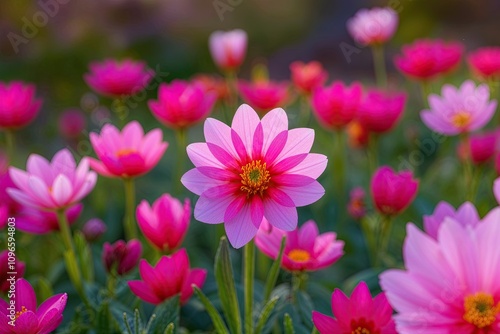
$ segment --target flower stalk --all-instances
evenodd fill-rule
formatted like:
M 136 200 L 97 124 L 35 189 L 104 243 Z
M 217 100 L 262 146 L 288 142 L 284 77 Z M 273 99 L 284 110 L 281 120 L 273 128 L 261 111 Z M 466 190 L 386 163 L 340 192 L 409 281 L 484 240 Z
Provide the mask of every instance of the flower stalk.
M 385 61 L 383 45 L 372 45 L 372 51 L 374 63 L 374 67 L 376 80 L 377 84 L 380 88 L 385 88 L 387 85 L 387 75 Z
M 255 244 L 253 240 L 244 246 L 244 290 L 244 306 L 245 304 L 244 313 L 244 323 L 245 333 L 253 333 L 253 300 L 254 282 L 255 260 Z
M 125 207 L 124 228 L 126 239 L 129 240 L 137 238 L 137 232 L 134 215 L 135 213 L 135 184 L 133 178 L 125 178 L 123 179 L 125 191 Z

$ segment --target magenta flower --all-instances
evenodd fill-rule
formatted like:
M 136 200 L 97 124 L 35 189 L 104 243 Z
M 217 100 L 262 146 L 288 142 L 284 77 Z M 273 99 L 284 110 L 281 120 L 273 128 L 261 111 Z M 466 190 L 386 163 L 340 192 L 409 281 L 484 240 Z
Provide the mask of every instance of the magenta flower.
M 285 269 L 291 271 L 314 271 L 326 268 L 336 262 L 343 254 L 344 242 L 336 240 L 336 233 L 329 232 L 319 235 L 318 227 L 314 221 L 310 220 L 304 223 L 301 227 L 289 232 L 284 231 L 272 226 L 264 219 L 257 233 L 255 240 L 256 246 L 265 254 L 274 260 L 278 257 L 282 238 L 286 236 L 286 242 L 281 265 Z
M 364 45 L 372 45 L 383 44 L 392 38 L 397 29 L 399 19 L 396 11 L 389 7 L 382 8 L 362 9 L 357 12 L 354 17 L 350 18 L 347 22 L 347 28 L 350 34 L 357 43 Z
M 10 290 L 11 282 L 13 283 L 23 276 L 25 271 L 25 263 L 19 260 L 15 257 L 13 253 L 9 255 L 10 252 L 7 250 L 3 250 L 5 251 L 0 252 L 0 292 L 6 293 Z M 11 278 L 13 277 L 16 279 L 12 282 Z M 12 264 L 11 259 L 14 258 L 14 262 Z M 16 273 L 14 274 L 8 274 L 10 273 Z M 10 260 L 9 257 L 12 257 Z
M 352 189 L 350 193 L 350 200 L 347 208 L 349 215 L 355 219 L 359 219 L 363 218 L 366 214 L 365 192 L 363 188 L 359 187 L 355 187 L 357 188 Z
M 215 94 L 217 98 L 216 97 L 216 101 L 225 101 L 229 99 L 230 95 L 230 91 L 227 82 L 222 78 L 218 76 L 202 74 L 198 74 L 192 78 L 192 82 L 196 83 L 202 87 L 206 93 L 211 94 Z
M 136 267 L 142 254 L 142 246 L 139 240 L 134 239 L 127 241 L 119 240 L 112 244 L 105 242 L 103 246 L 102 259 L 104 265 L 107 272 L 113 272 L 114 269 L 118 275 L 125 275 Z
M 362 93 L 362 87 L 360 83 L 355 82 L 350 87 L 339 81 L 336 81 L 328 87 L 321 87 L 314 89 L 312 97 L 312 105 L 313 111 L 321 125 L 328 129 L 334 130 L 343 128 L 355 118 L 361 101 Z
M 90 134 L 90 140 L 99 160 L 89 158 L 90 166 L 101 175 L 109 177 L 119 177 L 126 178 L 138 176 L 148 173 L 151 169 L 155 167 L 163 155 L 169 144 L 162 141 L 163 136 L 160 129 L 154 129 L 145 135 L 141 125 L 136 121 L 132 121 L 125 126 L 121 132 L 114 126 L 110 124 L 106 124 L 102 129 L 100 135 L 93 133 Z
M 393 129 L 402 116 L 407 98 L 407 94 L 403 92 L 387 92 L 375 89 L 371 89 L 367 93 L 359 108 L 357 119 L 363 127 L 369 131 L 377 133 L 384 133 Z
M 264 80 L 252 82 L 241 80 L 238 83 L 238 88 L 240 95 L 244 101 L 254 108 L 263 113 L 275 108 L 282 106 L 287 103 L 290 98 L 289 89 L 289 83 L 287 82 L 264 81 Z
M 500 47 L 482 47 L 470 53 L 467 58 L 470 67 L 473 73 L 482 77 L 487 78 L 496 78 L 500 77 Z
M 154 268 L 146 260 L 142 259 L 139 265 L 139 270 L 142 280 L 129 281 L 128 284 L 132 292 L 141 299 L 149 303 L 158 304 L 180 293 L 180 300 L 183 305 L 189 300 L 194 291 L 192 285 L 201 288 L 206 280 L 207 270 L 197 268 L 191 269 L 186 249 L 182 249 L 170 256 L 162 256 Z
M 77 109 L 71 109 L 62 113 L 58 121 L 58 125 L 59 133 L 64 137 L 70 139 L 74 139 L 80 137 L 86 128 L 87 124 L 86 118 L 84 113 Z
M 92 242 L 95 241 L 101 237 L 107 231 L 107 227 L 106 225 L 101 219 L 97 218 L 92 218 L 85 223 L 82 228 L 82 232 L 85 238 L 88 242 Z
M 144 62 L 127 59 L 120 61 L 111 59 L 107 59 L 101 62 L 93 62 L 89 64 L 90 73 L 85 74 L 84 78 L 86 82 L 93 90 L 102 95 L 114 98 L 133 95 L 145 89 L 154 76 L 154 72 L 148 68 Z
M 31 154 L 28 159 L 26 172 L 14 167 L 10 167 L 10 176 L 17 188 L 8 188 L 7 191 L 10 196 L 19 203 L 23 205 L 41 210 L 47 210 L 52 211 L 69 208 L 83 199 L 94 188 L 97 177 L 96 173 L 89 171 L 89 161 L 84 157 L 77 166 L 73 157 L 67 148 L 56 153 L 51 162 L 36 154 Z
M 15 185 L 12 181 L 9 174 L 8 169 L 7 159 L 0 152 L 0 230 L 4 228 L 7 224 L 9 217 L 14 217 L 21 210 L 22 206 L 10 197 L 7 192 L 7 189 L 15 187 Z
M 491 212 L 474 228 L 462 224 L 451 218 L 446 218 L 438 232 L 437 241 L 411 224 L 407 226 L 407 235 L 403 251 L 406 270 L 392 269 L 380 274 L 380 283 L 390 303 L 398 313 L 394 318 L 399 333 L 471 333 L 500 333 L 500 282 L 497 278 L 500 271 L 500 249 L 497 244 L 500 233 L 500 207 Z
M 189 226 L 191 215 L 191 207 L 189 199 L 185 199 L 184 205 L 178 200 L 172 197 L 168 194 L 164 194 L 153 203 L 152 207 L 144 199 L 139 205 L 136 211 L 136 215 L 139 227 L 148 241 L 160 250 L 169 252 L 179 247 L 182 243 L 187 232 Z
M 189 145 L 187 149 L 188 155 L 195 166 L 182 177 L 182 183 L 191 191 L 200 196 L 194 210 L 194 219 L 211 224 L 223 223 L 229 240 L 234 247 L 238 248 L 246 244 L 255 236 L 263 218 L 267 219 L 271 225 L 286 231 L 291 231 L 296 228 L 298 220 L 296 207 L 312 204 L 324 195 L 324 189 L 316 180 L 326 168 L 327 158 L 323 155 L 309 153 L 314 140 L 314 130 L 304 128 L 288 130 L 288 120 L 284 109 L 273 109 L 260 120 L 256 112 L 247 105 L 241 105 L 236 112 L 231 127 L 212 118 L 206 119 L 204 130 L 206 143 L 197 143 Z
M 291 78 L 296 88 L 301 92 L 305 94 L 310 94 L 314 88 L 322 86 L 326 81 L 328 77 L 328 73 L 323 67 L 321 63 L 317 61 L 312 61 L 308 63 L 304 63 L 300 61 L 294 61 L 290 66 L 291 74 Z
M 225 71 L 233 71 L 239 68 L 243 62 L 246 54 L 247 44 L 247 36 L 246 32 L 240 29 L 225 32 L 221 31 L 216 31 L 211 34 L 209 40 L 209 44 L 210 52 L 214 61 L 218 67 Z
M 468 139 L 461 142 L 458 148 L 458 152 L 460 159 L 465 160 L 470 159 L 473 163 L 478 165 L 486 163 L 493 159 L 493 158 L 497 152 L 497 148 L 498 136 L 496 133 L 488 132 L 489 133 L 477 134 L 472 134 Z
M 29 282 L 21 278 L 15 282 L 15 298 L 12 299 L 15 303 L 13 308 L 11 309 L 12 304 L 0 299 L 0 332 L 6 334 L 48 334 L 53 332 L 61 323 L 63 319 L 63 312 L 65 308 L 67 300 L 67 294 L 58 294 L 51 297 L 46 300 L 37 308 L 37 302 L 35 292 Z
M 454 86 L 448 85 L 443 85 L 441 96 L 431 94 L 428 99 L 431 110 L 422 110 L 421 115 L 422 121 L 432 130 L 439 133 L 450 136 L 473 131 L 480 129 L 488 123 L 494 115 L 497 105 L 497 100 L 489 100 L 490 96 L 489 88 L 486 84 L 482 84 L 476 87 L 475 83 L 470 80 L 466 80 L 458 89 Z
M 176 129 L 189 127 L 206 118 L 210 114 L 218 96 L 214 93 L 207 93 L 203 86 L 197 83 L 190 83 L 180 80 L 175 80 L 169 84 L 161 84 L 158 93 L 158 100 L 152 100 L 148 101 L 149 107 L 155 117 L 163 124 L 168 127 Z
M 395 66 L 404 74 L 417 79 L 424 80 L 428 80 L 434 78 L 439 75 L 449 72 L 459 64 L 463 53 L 464 46 L 457 42 L 445 42 L 441 40 L 432 40 L 422 39 L 416 41 L 412 44 L 403 46 L 401 55 L 397 55 L 394 59 Z
M 30 84 L 26 84 L 22 82 L 15 81 L 7 84 L 0 82 L 0 129 L 15 129 L 24 127 L 31 123 L 37 115 L 40 109 L 42 102 L 41 100 L 35 98 L 35 86 Z
M 464 227 L 467 226 L 475 227 L 480 221 L 480 217 L 475 207 L 472 203 L 468 202 L 465 203 L 455 210 L 449 203 L 442 201 L 437 205 L 433 214 L 428 216 L 424 215 L 423 222 L 425 232 L 434 239 L 438 239 L 438 233 L 439 229 L 445 220 L 447 218 L 451 218 L 462 224 Z
M 60 230 L 60 228 L 57 217 L 55 212 L 39 210 L 31 207 L 25 207 L 21 209 L 16 217 L 16 229 L 27 233 L 36 234 L 44 234 Z M 83 205 L 79 203 L 65 209 L 65 213 L 68 224 L 71 225 L 75 223 L 79 217 L 83 209 Z
M 416 196 L 419 184 L 417 180 L 413 179 L 413 174 L 409 171 L 402 171 L 399 173 L 395 173 L 389 166 L 382 166 L 374 174 L 371 181 L 371 190 L 374 203 L 377 210 L 384 215 L 396 215 L 402 212 L 409 206 Z
M 342 334 L 362 334 L 366 333 L 389 334 L 397 334 L 394 321 L 392 319 L 392 309 L 388 302 L 384 293 L 381 293 L 373 298 L 365 282 L 361 281 L 354 289 L 350 298 L 350 300 L 341 290 L 337 289 L 333 292 L 331 301 L 332 309 L 335 318 L 323 314 L 316 311 L 312 312 L 312 319 L 320 334 L 331 334 L 335 333 Z

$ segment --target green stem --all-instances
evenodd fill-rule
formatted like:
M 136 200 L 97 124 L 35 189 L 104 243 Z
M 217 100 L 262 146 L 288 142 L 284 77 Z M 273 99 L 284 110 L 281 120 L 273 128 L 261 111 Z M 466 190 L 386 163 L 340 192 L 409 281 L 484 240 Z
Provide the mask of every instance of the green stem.
M 114 270 L 112 270 L 108 275 L 107 285 L 109 297 L 113 298 L 115 294 L 116 280 L 116 271 Z
M 463 144 L 465 148 L 465 159 L 463 169 L 464 175 L 463 180 L 464 178 L 464 188 L 465 200 L 472 202 L 475 196 L 474 177 L 474 167 L 472 161 L 472 155 L 470 145 L 470 137 L 468 133 L 463 133 L 462 138 Z
M 9 160 L 9 164 L 13 165 L 15 138 L 14 132 L 11 130 L 6 130 L 5 133 L 5 138 L 6 142 L 7 152 L 6 151 Z
M 295 305 L 296 304 L 298 300 L 297 295 L 300 290 L 304 290 L 307 279 L 307 275 L 305 272 L 299 271 L 297 272 L 293 272 L 292 277 L 292 288 L 291 295 L 292 301 Z
M 128 109 L 125 102 L 125 98 L 121 97 L 117 98 L 117 99 L 113 100 L 112 104 L 113 110 L 117 116 L 119 120 L 121 125 L 124 126 L 126 123 L 126 119 L 128 115 Z
M 125 198 L 125 207 L 124 228 L 126 239 L 129 240 L 137 238 L 137 233 L 135 220 L 134 215 L 135 217 L 135 186 L 133 178 L 124 178 Z
M 430 82 L 426 80 L 422 80 L 420 84 L 422 97 L 423 106 L 424 108 L 428 108 L 429 107 L 428 102 L 428 97 L 431 93 L 431 89 Z
M 369 177 L 371 178 L 378 166 L 378 146 L 379 138 L 377 134 L 371 134 L 369 139 L 368 148 L 368 157 Z
M 178 148 L 176 170 L 173 174 L 175 175 L 174 182 L 176 183 L 174 187 L 176 194 L 180 194 L 182 191 L 182 184 L 180 181 L 184 171 L 186 156 L 187 136 L 187 132 L 185 128 L 181 128 L 176 131 L 177 146 Z
M 338 224 L 338 230 L 341 231 L 343 227 L 344 218 L 343 215 L 344 209 L 346 206 L 345 200 L 346 176 L 346 152 L 345 133 L 341 130 L 336 130 L 334 134 L 333 147 L 333 154 L 331 163 L 332 165 L 332 174 L 334 178 L 335 190 L 337 194 L 338 203 L 339 209 Z
M 379 239 L 378 254 L 376 264 L 378 265 L 382 263 L 383 259 L 387 253 L 390 237 L 392 225 L 392 216 L 386 215 L 382 215 L 380 227 Z
M 309 125 L 311 117 L 311 112 L 310 108 L 309 97 L 308 96 L 304 94 L 300 96 L 300 112 L 298 126 L 301 126 L 306 127 Z
M 244 311 L 245 317 L 245 321 L 244 325 L 246 334 L 253 333 L 253 297 L 254 281 L 255 259 L 255 245 L 253 240 L 245 245 L 244 250 L 244 299 L 245 307 Z
M 372 51 L 374 63 L 374 67 L 377 85 L 382 88 L 385 88 L 387 85 L 387 76 L 386 67 L 385 63 L 384 50 L 382 45 L 376 45 L 372 47 Z
M 377 257 L 377 250 L 376 239 L 375 241 L 376 236 L 369 223 L 370 222 L 368 217 L 364 217 L 360 222 L 362 231 L 364 235 L 368 252 L 369 259 L 371 264 L 376 267 Z
M 227 100 L 226 116 L 228 123 L 232 120 L 235 110 L 235 108 L 237 104 L 238 97 L 237 80 L 236 72 L 234 71 L 227 71 L 225 74 L 226 83 L 229 91 L 229 96 Z

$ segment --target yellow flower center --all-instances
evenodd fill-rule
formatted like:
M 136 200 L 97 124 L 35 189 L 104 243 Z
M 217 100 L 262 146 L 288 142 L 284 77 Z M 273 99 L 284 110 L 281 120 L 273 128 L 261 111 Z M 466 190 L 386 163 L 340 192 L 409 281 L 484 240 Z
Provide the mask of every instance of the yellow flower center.
M 464 303 L 465 313 L 463 317 L 465 321 L 476 326 L 476 327 L 480 329 L 492 325 L 496 320 L 497 315 L 500 313 L 500 303 L 495 305 L 493 297 L 489 294 L 480 292 L 473 295 L 466 296 Z
M 137 153 L 137 151 L 133 149 L 128 148 L 125 148 L 121 149 L 116 152 L 116 156 L 119 158 L 132 154 Z
M 296 262 L 304 262 L 308 261 L 311 257 L 310 253 L 304 250 L 300 249 L 295 249 L 291 251 L 290 251 L 288 255 L 288 257 L 292 260 Z
M 371 331 L 363 327 L 357 327 L 356 329 L 351 332 L 351 334 L 371 334 Z
M 453 115 L 451 120 L 454 125 L 459 128 L 463 128 L 467 127 L 470 123 L 471 119 L 471 117 L 470 113 L 462 111 Z
M 15 321 L 23 314 L 28 311 L 26 307 L 24 306 L 22 306 L 21 311 L 19 311 L 15 313 L 15 317 L 14 321 Z
M 240 190 L 246 192 L 247 192 L 247 197 L 257 194 L 263 196 L 265 190 L 268 188 L 271 177 L 269 172 L 267 169 L 266 163 L 262 164 L 260 160 L 255 160 L 242 167 L 240 175 L 241 179 L 241 185 Z

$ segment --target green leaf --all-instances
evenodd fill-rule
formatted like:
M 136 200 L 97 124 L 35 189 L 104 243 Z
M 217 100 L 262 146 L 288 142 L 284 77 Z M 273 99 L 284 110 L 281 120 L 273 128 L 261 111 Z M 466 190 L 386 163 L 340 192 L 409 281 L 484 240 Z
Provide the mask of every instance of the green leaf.
M 285 334 L 294 334 L 295 332 L 293 327 L 293 323 L 292 319 L 288 313 L 287 312 L 284 316 L 284 329 Z
M 164 334 L 174 334 L 175 325 L 172 323 L 170 323 L 165 330 Z
M 227 320 L 231 333 L 240 334 L 242 333 L 241 322 L 241 316 L 235 287 L 233 270 L 231 264 L 229 250 L 229 246 L 226 237 L 222 237 L 219 246 L 215 259 L 215 276 L 217 283 L 219 296 L 221 303 L 222 309 Z
M 45 300 L 54 295 L 54 293 L 51 285 L 49 281 L 42 277 L 38 277 L 36 281 L 36 296 L 37 296 L 39 300 Z
M 113 332 L 113 324 L 114 320 L 112 319 L 110 311 L 108 302 L 103 302 L 99 308 L 96 315 L 95 322 L 96 326 L 95 328 L 97 333 L 109 333 Z
M 165 331 L 170 324 L 173 324 L 176 329 L 179 323 L 180 301 L 179 295 L 176 296 L 171 298 L 156 307 L 153 313 L 154 317 L 155 316 L 154 320 L 151 320 L 147 327 L 147 333 L 160 334 L 164 334 Z
M 84 280 L 88 282 L 93 282 L 94 278 L 94 271 L 93 262 L 92 258 L 91 251 L 88 244 L 85 239 L 84 235 L 80 232 L 76 232 L 74 237 L 76 253 L 82 274 Z
M 268 278 L 266 282 L 264 297 L 264 301 L 267 302 L 269 299 L 274 288 L 276 284 L 280 269 L 286 242 L 286 237 L 283 237 L 281 242 L 280 251 L 277 258 L 274 262 L 269 273 Z
M 196 294 L 204 306 L 206 310 L 213 322 L 215 329 L 218 334 L 230 334 L 220 314 L 219 313 L 207 297 L 203 293 L 199 288 L 193 285 L 193 288 Z
M 270 299 L 263 307 L 258 319 L 257 325 L 255 329 L 254 333 L 257 334 L 261 333 L 269 318 L 276 305 L 280 298 L 281 297 L 275 297 L 271 299 Z

